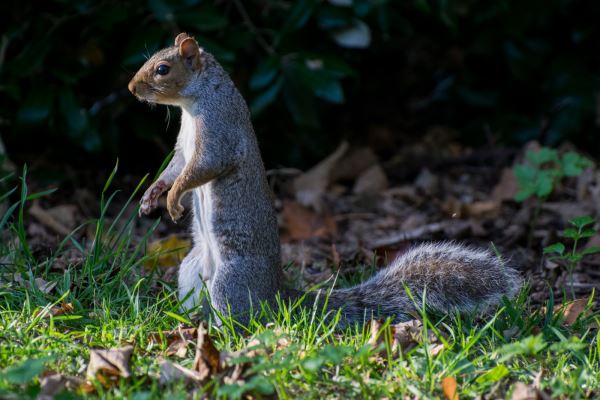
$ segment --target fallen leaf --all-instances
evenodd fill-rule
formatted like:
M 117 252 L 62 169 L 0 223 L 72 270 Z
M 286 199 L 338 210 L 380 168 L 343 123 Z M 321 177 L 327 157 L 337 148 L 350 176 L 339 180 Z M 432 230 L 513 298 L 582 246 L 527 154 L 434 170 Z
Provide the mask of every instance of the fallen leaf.
M 593 215 L 595 211 L 592 203 L 587 203 L 567 201 L 561 202 L 543 202 L 541 205 L 541 210 L 548 211 L 558 214 L 562 220 L 566 221 L 582 215 Z
M 52 400 L 58 394 L 65 390 L 75 390 L 81 388 L 84 384 L 84 380 L 78 377 L 72 376 L 68 376 L 54 372 L 45 374 L 40 379 L 40 391 L 37 396 L 37 400 Z
M 149 345 L 156 344 L 161 344 L 165 343 L 167 347 L 165 354 L 168 356 L 174 355 L 180 358 L 185 358 L 187 354 L 188 344 L 193 340 L 197 338 L 197 328 L 184 328 L 180 326 L 176 330 L 159 333 L 157 332 L 150 334 L 148 341 Z
M 35 282 L 38 289 L 44 293 L 50 293 L 52 290 L 57 284 L 57 282 L 48 282 L 41 278 L 35 278 Z
M 357 194 L 374 194 L 379 193 L 387 189 L 389 183 L 386 175 L 383 169 L 379 164 L 375 164 L 360 174 L 356 180 L 352 191 Z
M 382 356 L 385 358 L 395 355 L 398 348 L 396 329 L 396 326 L 389 324 L 385 326 L 385 330 L 382 331 L 384 324 L 383 320 L 377 320 L 373 319 L 370 325 L 371 330 L 370 337 L 367 343 L 373 348 L 378 348 L 383 345 Z M 388 350 L 392 353 L 387 355 Z
M 526 384 L 522 382 L 517 382 L 514 386 L 512 395 L 511 400 L 537 400 L 541 398 L 538 391 L 532 386 Z
M 44 293 L 50 293 L 58 283 L 54 281 L 49 282 L 39 277 L 34 279 L 35 287 L 39 290 Z M 29 280 L 24 280 L 20 273 L 14 273 L 12 276 L 12 280 L 19 285 L 28 289 L 32 289 L 34 287 Z
M 432 173 L 426 168 L 423 168 L 415 179 L 414 186 L 419 189 L 423 192 L 428 195 L 433 195 L 439 189 L 439 185 L 440 181 L 438 177 Z
M 50 313 L 54 316 L 59 316 L 68 313 L 72 312 L 74 309 L 72 303 L 66 303 L 62 302 L 60 306 L 56 307 L 57 306 L 51 308 Z
M 491 195 L 491 199 L 497 202 L 508 201 L 514 201 L 515 196 L 519 190 L 519 186 L 515 176 L 513 172 L 512 168 L 504 168 L 499 181 L 493 189 Z
M 164 360 L 159 361 L 160 377 L 160 384 L 166 384 L 174 381 L 183 380 L 188 384 L 193 383 L 200 383 L 202 380 L 198 372 L 184 367 L 180 365 L 163 359 Z
M 580 315 L 584 312 L 587 305 L 588 301 L 587 299 L 577 299 L 567 304 L 567 305 L 562 312 L 564 317 L 563 324 L 567 326 L 573 325 L 577 320 Z
M 213 375 L 214 375 L 222 370 L 221 361 L 221 355 L 214 345 L 209 335 L 205 324 L 201 323 L 198 329 L 198 334 L 196 352 L 193 369 L 194 371 L 198 372 L 201 380 L 205 380 Z
M 102 349 L 90 349 L 90 359 L 86 374 L 91 379 L 97 379 L 104 387 L 109 387 L 116 383 L 119 377 L 127 378 L 131 376 L 129 364 L 133 351 L 133 346 L 128 345 L 122 348 Z
M 410 350 L 416 346 L 419 342 L 419 338 L 421 334 L 423 325 L 421 321 L 416 319 L 410 321 L 398 323 L 395 327 L 396 329 L 395 335 L 397 342 L 400 347 L 402 352 L 406 352 Z
M 332 172 L 335 168 L 337 163 L 346 153 L 349 147 L 348 143 L 344 141 L 339 146 L 333 153 L 303 174 L 295 178 L 293 185 L 296 200 L 301 204 L 305 206 L 309 206 L 319 211 L 322 209 L 322 197 L 331 181 Z
M 368 147 L 351 148 L 337 161 L 330 175 L 330 184 L 341 181 L 353 181 L 370 168 L 378 163 L 378 156 Z
M 281 215 L 286 232 L 283 236 L 283 240 L 292 241 L 300 241 L 315 237 L 321 237 L 334 236 L 337 231 L 337 226 L 333 217 L 328 214 L 321 215 L 298 203 L 290 201 L 285 201 Z
M 445 377 L 442 381 L 442 388 L 444 395 L 447 400 L 459 400 L 459 398 L 457 390 L 457 382 L 455 378 L 453 377 Z
M 185 256 L 191 246 L 191 240 L 181 238 L 176 235 L 171 235 L 165 239 L 157 240 L 147 245 L 147 252 L 150 256 L 144 263 L 146 269 L 152 269 L 155 265 L 162 268 L 172 267 L 178 265 Z
M 34 201 L 28 212 L 42 224 L 57 233 L 65 236 L 71 233 L 76 224 L 76 219 L 77 207 L 73 205 L 63 205 L 51 208 L 52 209 L 42 209 L 40 206 L 38 201 Z
M 499 213 L 500 209 L 500 205 L 497 201 L 489 200 L 487 201 L 477 201 L 472 203 L 464 204 L 463 206 L 464 210 L 464 214 L 470 217 L 479 218 L 485 218 L 483 217 L 491 218 L 496 217 Z
M 432 357 L 433 355 L 434 357 L 441 353 L 444 349 L 444 345 L 440 343 L 436 344 L 434 344 L 430 346 L 429 351 Z

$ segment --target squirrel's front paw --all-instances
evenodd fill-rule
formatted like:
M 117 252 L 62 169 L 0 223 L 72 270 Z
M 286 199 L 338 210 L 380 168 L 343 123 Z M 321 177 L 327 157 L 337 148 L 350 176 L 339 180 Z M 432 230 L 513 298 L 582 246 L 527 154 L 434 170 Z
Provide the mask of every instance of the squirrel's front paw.
M 176 197 L 173 193 L 173 191 L 169 191 L 167 198 L 167 208 L 170 215 L 173 221 L 176 222 L 180 219 L 183 213 L 184 209 L 179 202 L 179 197 Z
M 140 207 L 139 211 L 140 215 L 146 215 L 153 211 L 158 205 L 158 199 L 163 192 L 167 189 L 167 184 L 161 180 L 157 180 L 144 194 L 140 202 Z

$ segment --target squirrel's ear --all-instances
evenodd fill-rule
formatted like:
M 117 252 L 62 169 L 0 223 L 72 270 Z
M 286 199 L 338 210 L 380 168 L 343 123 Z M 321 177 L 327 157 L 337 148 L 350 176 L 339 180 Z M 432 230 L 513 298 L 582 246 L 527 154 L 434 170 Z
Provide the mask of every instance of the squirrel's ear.
M 178 34 L 175 39 L 175 46 L 179 47 L 181 43 L 184 39 L 189 38 L 189 35 L 187 33 L 183 32 L 179 34 Z
M 184 59 L 185 64 L 189 67 L 196 69 L 200 67 L 200 54 L 202 50 L 200 49 L 196 40 L 190 37 L 186 37 L 188 38 L 183 39 L 179 45 L 179 53 Z

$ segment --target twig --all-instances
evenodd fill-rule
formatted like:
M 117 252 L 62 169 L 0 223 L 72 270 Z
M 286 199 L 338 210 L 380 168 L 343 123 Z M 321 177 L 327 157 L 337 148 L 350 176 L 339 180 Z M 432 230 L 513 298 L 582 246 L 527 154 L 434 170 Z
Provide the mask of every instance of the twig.
M 240 0 L 233 0 L 234 4 L 238 10 L 244 22 L 250 30 L 255 36 L 257 41 L 266 52 L 271 55 L 275 53 L 275 51 L 272 46 L 268 44 L 250 18 L 248 14 Z

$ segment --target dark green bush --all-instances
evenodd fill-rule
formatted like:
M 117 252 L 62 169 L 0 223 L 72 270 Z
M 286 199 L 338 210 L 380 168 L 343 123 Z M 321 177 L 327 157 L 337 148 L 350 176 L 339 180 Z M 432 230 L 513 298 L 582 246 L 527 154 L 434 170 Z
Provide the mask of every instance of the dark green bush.
M 361 140 L 370 124 L 383 124 L 399 131 L 421 133 L 428 125 L 443 124 L 458 129 L 467 139 L 480 138 L 487 132 L 502 140 L 519 141 L 536 138 L 550 144 L 566 138 L 589 145 L 591 133 L 598 133 L 596 112 L 599 64 L 600 2 L 565 0 L 429 0 L 384 0 L 212 1 L 190 0 L 107 1 L 25 0 L 4 4 L 0 53 L 0 130 L 9 150 L 42 149 L 50 143 L 102 154 L 118 153 L 132 142 L 169 146 L 172 134 L 164 140 L 163 112 L 148 113 L 127 93 L 126 83 L 148 55 L 171 42 L 176 33 L 186 30 L 225 65 L 245 95 L 256 118 L 257 130 L 270 161 L 296 163 L 325 153 L 345 134 Z

